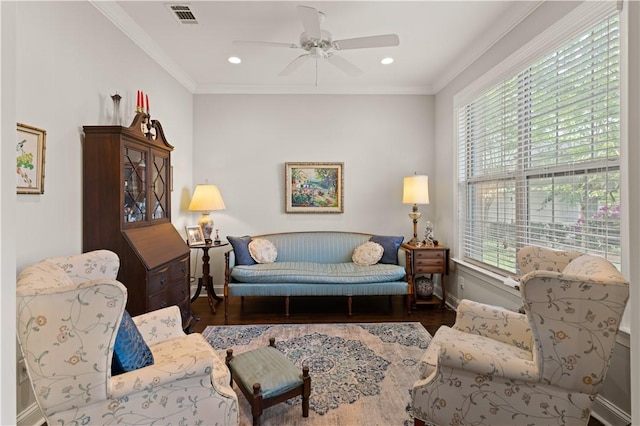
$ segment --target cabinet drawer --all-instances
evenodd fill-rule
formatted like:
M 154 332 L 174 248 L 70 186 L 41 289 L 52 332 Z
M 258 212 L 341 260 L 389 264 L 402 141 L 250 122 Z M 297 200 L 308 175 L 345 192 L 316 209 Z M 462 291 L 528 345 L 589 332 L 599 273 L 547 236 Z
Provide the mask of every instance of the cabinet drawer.
M 185 284 L 185 280 L 174 281 L 171 285 L 171 287 L 167 290 L 170 294 L 171 299 L 176 303 L 184 300 L 188 296 L 189 287 Z
M 417 275 L 418 274 L 444 273 L 445 272 L 444 267 L 444 265 L 420 265 L 422 266 L 418 266 L 414 267 L 413 273 Z
M 445 253 L 440 250 L 414 250 L 413 274 L 439 273 L 444 273 L 446 266 Z
M 164 308 L 176 304 L 171 299 L 170 295 L 165 291 L 152 295 L 148 299 L 148 310 L 151 311 Z
M 173 283 L 173 281 L 184 281 L 188 275 L 189 271 L 190 258 L 191 257 L 187 256 L 183 258 L 174 262 L 170 266 L 170 279 Z
M 148 292 L 149 294 L 153 294 L 162 291 L 167 288 L 169 283 L 171 282 L 170 278 L 169 267 L 165 267 L 154 271 L 149 275 Z
M 444 256 L 444 251 L 437 249 L 432 249 L 434 250 L 429 249 L 425 250 L 414 250 L 414 257 L 416 260 L 421 259 L 425 259 L 438 260 L 436 259 L 444 260 L 445 254 Z

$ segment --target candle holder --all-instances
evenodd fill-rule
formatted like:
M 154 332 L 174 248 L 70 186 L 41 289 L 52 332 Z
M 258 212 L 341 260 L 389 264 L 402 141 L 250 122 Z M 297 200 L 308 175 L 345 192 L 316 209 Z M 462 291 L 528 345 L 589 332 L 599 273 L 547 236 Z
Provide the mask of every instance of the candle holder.
M 120 102 L 122 98 L 118 93 L 117 91 L 115 94 L 111 96 L 111 97 L 113 101 L 113 118 L 114 124 L 119 126 L 123 123 L 121 122 L 120 107 Z

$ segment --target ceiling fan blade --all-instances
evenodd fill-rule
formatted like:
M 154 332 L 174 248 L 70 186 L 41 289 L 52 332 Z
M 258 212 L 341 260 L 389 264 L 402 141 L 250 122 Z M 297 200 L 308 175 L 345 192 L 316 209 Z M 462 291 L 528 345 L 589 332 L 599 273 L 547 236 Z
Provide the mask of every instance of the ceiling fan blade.
M 296 58 L 285 67 L 278 75 L 279 76 L 285 76 L 289 75 L 296 70 L 310 58 L 310 54 L 302 54 Z
M 303 25 L 304 31 L 310 39 L 321 39 L 320 19 L 319 12 L 314 8 L 306 6 L 298 5 L 298 13 Z
M 272 42 L 256 41 L 252 41 L 234 40 L 233 43 L 235 45 L 256 45 L 276 47 L 295 48 L 299 48 L 299 46 L 295 44 L 287 43 Z
M 382 35 L 363 37 L 333 41 L 333 47 L 337 50 L 341 50 L 365 48 L 388 47 L 399 45 L 399 37 L 395 34 L 389 34 L 385 35 Z
M 358 76 L 363 73 L 359 68 L 339 55 L 331 55 L 327 57 L 327 61 L 331 63 L 344 72 L 354 77 Z

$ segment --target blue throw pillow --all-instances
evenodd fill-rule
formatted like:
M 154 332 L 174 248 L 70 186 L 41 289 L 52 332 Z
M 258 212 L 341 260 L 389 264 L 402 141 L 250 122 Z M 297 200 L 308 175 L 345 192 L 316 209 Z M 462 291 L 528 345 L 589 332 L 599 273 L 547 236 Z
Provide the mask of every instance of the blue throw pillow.
M 386 264 L 398 264 L 398 258 L 397 254 L 398 250 L 404 239 L 404 236 L 379 236 L 375 235 L 370 238 L 370 241 L 375 242 L 379 244 L 384 248 L 384 252 L 382 257 L 379 263 Z
M 251 241 L 251 236 L 235 237 L 227 236 L 227 239 L 230 243 L 232 245 L 235 256 L 235 265 L 252 265 L 256 264 L 255 260 L 251 257 L 250 252 L 248 246 Z
M 147 366 L 152 365 L 154 361 L 152 353 L 139 331 L 128 312 L 125 309 L 122 319 L 116 338 L 114 346 L 114 351 L 112 363 L 112 376 Z

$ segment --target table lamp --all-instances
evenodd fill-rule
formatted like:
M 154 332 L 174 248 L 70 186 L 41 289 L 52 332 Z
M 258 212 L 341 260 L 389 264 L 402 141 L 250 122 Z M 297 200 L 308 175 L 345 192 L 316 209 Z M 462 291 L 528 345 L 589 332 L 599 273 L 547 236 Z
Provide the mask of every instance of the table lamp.
M 418 220 L 421 216 L 421 214 L 418 210 L 418 204 L 429 204 L 428 175 L 417 175 L 406 177 L 404 178 L 403 191 L 403 204 L 413 204 L 412 212 L 409 215 L 413 222 L 413 238 L 407 243 L 411 245 L 416 245 L 419 241 L 417 237 L 417 228 Z
M 210 244 L 212 242 L 211 237 L 214 225 L 213 219 L 209 216 L 212 211 L 225 209 L 225 205 L 218 188 L 216 185 L 208 184 L 198 184 L 195 189 L 188 209 L 191 211 L 201 211 L 202 213 L 200 220 L 198 222 L 203 231 L 203 235 L 206 243 Z

